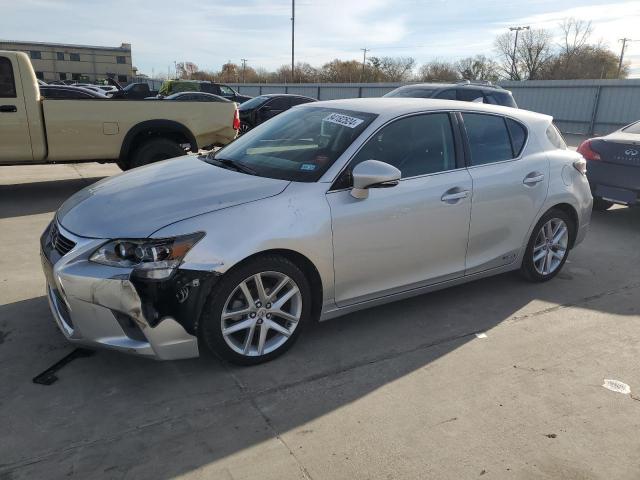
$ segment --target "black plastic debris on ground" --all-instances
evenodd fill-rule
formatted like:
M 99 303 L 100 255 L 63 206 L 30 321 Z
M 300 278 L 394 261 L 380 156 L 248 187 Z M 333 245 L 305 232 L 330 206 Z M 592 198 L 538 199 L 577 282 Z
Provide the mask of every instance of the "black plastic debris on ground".
M 96 352 L 92 350 L 80 348 L 77 348 L 44 371 L 32 379 L 33 383 L 43 385 L 51 385 L 57 381 L 58 379 L 56 372 L 75 359 L 79 358 L 92 356 Z

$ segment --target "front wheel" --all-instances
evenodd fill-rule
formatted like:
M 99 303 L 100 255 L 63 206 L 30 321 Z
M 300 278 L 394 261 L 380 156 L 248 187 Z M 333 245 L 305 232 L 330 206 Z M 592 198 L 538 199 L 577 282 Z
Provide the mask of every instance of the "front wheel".
M 200 325 L 201 336 L 208 347 L 217 355 L 230 362 L 242 365 L 251 365 L 269 361 L 284 353 L 295 341 L 308 321 L 311 314 L 311 297 L 309 284 L 303 272 L 293 263 L 284 257 L 276 256 L 267 256 L 254 259 L 227 273 L 215 287 L 204 307 Z
M 570 242 L 573 237 L 575 228 L 574 222 L 564 211 L 552 209 L 541 218 L 534 228 L 526 249 L 521 268 L 521 272 L 528 280 L 538 282 L 548 281 L 558 274 L 566 261 L 568 256 Z

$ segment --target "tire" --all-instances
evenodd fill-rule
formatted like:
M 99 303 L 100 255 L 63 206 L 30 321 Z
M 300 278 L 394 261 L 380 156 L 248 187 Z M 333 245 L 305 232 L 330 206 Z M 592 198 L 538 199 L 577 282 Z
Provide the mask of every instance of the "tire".
M 603 199 L 600 197 L 594 197 L 593 200 L 593 210 L 596 211 L 605 211 L 607 210 L 614 205 L 614 203 Z
M 226 273 L 213 289 L 205 303 L 200 321 L 199 331 L 201 339 L 214 354 L 229 362 L 240 365 L 253 365 L 269 361 L 283 354 L 292 346 L 310 320 L 312 314 L 309 282 L 299 267 L 284 257 L 271 255 L 253 259 Z M 256 275 L 263 285 L 264 295 L 259 294 Z M 284 299 L 280 311 L 275 306 Z M 278 285 L 287 281 L 290 281 L 276 290 Z M 247 292 L 251 298 L 253 305 L 248 301 Z M 241 287 L 244 283 L 246 290 Z M 292 321 L 295 316 L 298 320 Z
M 183 156 L 186 151 L 176 142 L 166 138 L 153 138 L 144 142 L 138 147 L 125 165 L 127 169 L 135 168 L 162 160 Z
M 534 228 L 526 248 L 520 271 L 527 280 L 534 282 L 543 282 L 551 280 L 561 271 L 568 257 L 571 242 L 575 235 L 576 226 L 570 216 L 562 210 L 552 209 L 543 215 Z M 555 238 L 559 238 L 560 229 L 553 235 L 549 235 L 549 228 L 553 231 L 556 225 L 565 226 L 566 232 L 558 242 L 554 243 Z M 554 238 L 548 242 L 545 240 L 550 237 Z M 557 254 L 563 255 L 560 259 Z

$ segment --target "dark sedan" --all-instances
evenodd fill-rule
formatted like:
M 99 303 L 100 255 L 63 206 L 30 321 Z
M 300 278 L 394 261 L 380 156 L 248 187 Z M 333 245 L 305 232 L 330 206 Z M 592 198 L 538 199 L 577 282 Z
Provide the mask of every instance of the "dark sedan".
M 243 103 L 239 107 L 239 112 L 241 124 L 240 129 L 240 134 L 244 133 L 248 131 L 267 120 L 283 112 L 296 105 L 318 101 L 309 97 L 291 94 L 267 94 L 255 97 Z
M 594 138 L 584 141 L 578 148 L 578 152 L 582 154 L 587 161 L 587 177 L 589 181 L 594 199 L 594 210 L 606 210 L 614 204 L 620 204 L 630 206 L 640 206 L 640 120 L 625 127 L 606 136 Z

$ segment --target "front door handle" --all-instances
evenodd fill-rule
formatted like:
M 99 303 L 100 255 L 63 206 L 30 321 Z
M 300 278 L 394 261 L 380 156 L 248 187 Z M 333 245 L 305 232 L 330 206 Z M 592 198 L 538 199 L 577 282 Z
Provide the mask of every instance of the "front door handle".
M 17 107 L 14 105 L 0 105 L 0 112 L 5 113 L 13 113 L 17 112 Z
M 450 189 L 442 195 L 441 200 L 446 203 L 455 203 L 460 200 L 468 197 L 469 191 L 467 190 L 462 190 L 459 186 L 454 188 Z
M 538 172 L 531 172 L 533 173 L 529 173 L 524 179 L 522 183 L 528 186 L 532 186 L 543 181 L 545 177 L 546 176 L 542 173 Z

